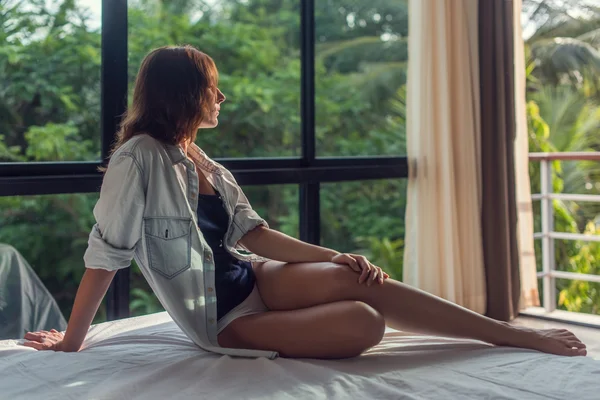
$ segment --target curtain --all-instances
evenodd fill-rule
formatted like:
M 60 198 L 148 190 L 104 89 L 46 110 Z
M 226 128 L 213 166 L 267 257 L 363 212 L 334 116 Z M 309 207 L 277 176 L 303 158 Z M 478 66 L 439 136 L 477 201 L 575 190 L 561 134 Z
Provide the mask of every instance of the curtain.
M 526 109 L 526 71 L 524 43 L 521 22 L 522 0 L 514 0 L 514 9 L 513 16 L 515 52 L 515 99 L 516 125 L 515 158 L 516 196 L 517 206 L 517 237 L 519 249 L 519 256 L 521 291 L 519 303 L 519 309 L 540 305 L 538 289 L 538 282 L 536 272 L 536 261 L 534 247 L 534 232 L 529 170 L 529 158 L 528 131 Z
M 480 94 L 478 28 L 478 0 L 411 0 L 409 7 L 409 66 L 407 88 L 407 150 L 410 168 L 406 216 L 406 241 L 404 260 L 404 282 L 480 313 L 485 313 L 486 301 L 485 279 L 483 266 L 481 217 L 482 203 Z
M 479 0 L 479 11 L 481 122 L 481 134 L 482 212 L 481 216 L 487 300 L 486 314 L 491 318 L 507 321 L 513 319 L 518 313 L 519 300 L 521 295 L 520 282 L 519 255 L 517 239 L 517 217 L 515 163 L 515 102 L 514 13 L 512 0 L 495 1 Z

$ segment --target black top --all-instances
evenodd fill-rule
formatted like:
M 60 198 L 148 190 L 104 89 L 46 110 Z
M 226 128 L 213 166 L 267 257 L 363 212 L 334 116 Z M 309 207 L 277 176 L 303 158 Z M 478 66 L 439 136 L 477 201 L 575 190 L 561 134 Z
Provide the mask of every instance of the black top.
M 216 195 L 199 194 L 199 200 L 197 212 L 199 227 L 206 241 L 213 251 L 215 266 L 215 283 L 217 299 L 217 320 L 221 318 L 246 299 L 253 289 L 255 284 L 255 276 L 250 262 L 242 261 L 235 258 L 226 250 L 223 243 L 229 222 L 229 218 L 219 192 L 215 190 Z

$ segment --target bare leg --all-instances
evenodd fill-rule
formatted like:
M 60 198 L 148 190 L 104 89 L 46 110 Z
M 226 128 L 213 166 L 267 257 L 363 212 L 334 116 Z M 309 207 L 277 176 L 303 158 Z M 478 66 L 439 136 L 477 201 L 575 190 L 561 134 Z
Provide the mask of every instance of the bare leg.
M 565 330 L 529 330 L 512 326 L 483 316 L 447 301 L 391 279 L 386 280 L 383 285 L 374 284 L 370 287 L 357 283 L 358 275 L 348 267 L 331 263 L 305 263 L 289 264 L 273 261 L 255 267 L 259 290 L 266 305 L 273 310 L 290 310 L 345 300 L 364 301 L 382 314 L 388 326 L 399 330 L 445 336 L 469 338 L 485 341 L 492 344 L 528 348 L 550 353 L 564 355 L 586 355 L 585 346 L 571 333 Z
M 385 328 L 385 321 L 377 311 L 365 303 L 353 301 L 340 301 L 292 311 L 274 311 L 242 317 L 233 321 L 219 334 L 218 342 L 223 347 L 272 350 L 278 351 L 282 357 L 304 358 L 346 358 L 356 356 L 381 341 Z

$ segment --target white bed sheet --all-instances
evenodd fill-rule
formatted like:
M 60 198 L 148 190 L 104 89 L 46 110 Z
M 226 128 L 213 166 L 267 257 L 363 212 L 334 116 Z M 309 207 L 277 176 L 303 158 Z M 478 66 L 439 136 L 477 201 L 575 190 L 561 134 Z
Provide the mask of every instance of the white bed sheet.
M 92 327 L 84 345 L 86 349 L 78 353 L 39 352 L 19 345 L 17 340 L 0 341 L 0 399 L 138 399 L 143 400 L 162 399 L 373 399 L 561 399 L 600 400 L 600 362 L 587 357 L 570 358 L 554 356 L 526 350 L 492 347 L 475 341 L 416 336 L 388 330 L 382 343 L 367 353 L 355 359 L 338 361 L 276 359 L 242 359 L 216 355 L 199 350 L 179 329 L 165 312 L 151 315 L 100 324 Z

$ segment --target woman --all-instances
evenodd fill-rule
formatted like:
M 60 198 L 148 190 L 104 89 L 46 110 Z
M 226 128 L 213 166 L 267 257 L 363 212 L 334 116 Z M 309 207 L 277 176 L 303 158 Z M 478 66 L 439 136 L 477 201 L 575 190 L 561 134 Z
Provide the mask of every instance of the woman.
M 57 331 L 27 333 L 25 345 L 41 350 L 79 351 L 98 307 L 117 269 L 128 267 L 134 257 L 163 306 L 184 332 L 201 348 L 218 353 L 243 356 L 335 358 L 355 357 L 381 341 L 386 324 L 400 330 L 437 335 L 478 339 L 492 344 L 535 349 L 544 352 L 570 356 L 586 354 L 585 345 L 567 330 L 528 330 L 490 319 L 394 280 L 361 255 L 343 253 L 302 242 L 272 229 L 252 208 L 230 172 L 212 160 L 194 144 L 198 129 L 217 127 L 219 111 L 225 97 L 217 87 L 217 71 L 212 58 L 190 46 L 161 48 L 151 52 L 143 61 L 135 84 L 133 102 L 123 121 L 94 212 L 97 222 L 92 231 L 84 258 L 86 270 L 79 287 L 65 336 Z

